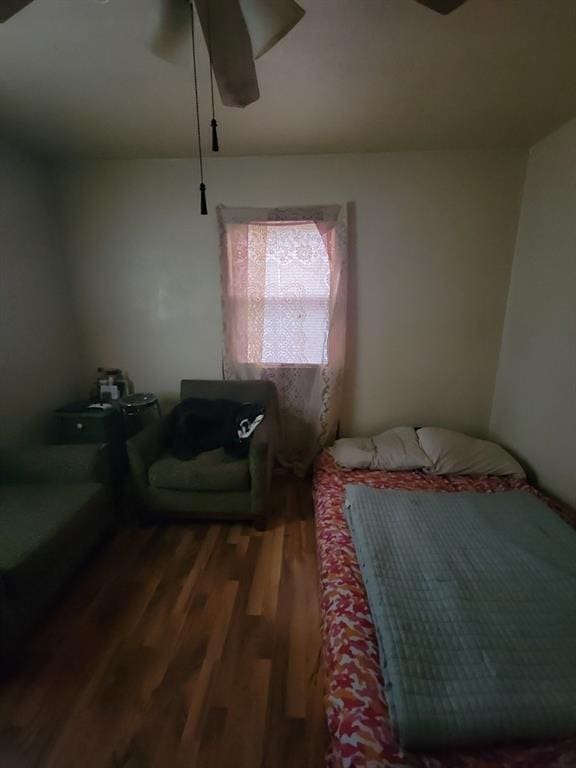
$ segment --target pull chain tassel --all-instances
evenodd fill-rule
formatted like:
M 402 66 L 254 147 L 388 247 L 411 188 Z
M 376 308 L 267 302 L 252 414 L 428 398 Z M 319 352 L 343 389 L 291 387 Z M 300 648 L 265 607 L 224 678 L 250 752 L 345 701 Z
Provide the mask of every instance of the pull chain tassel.
M 211 122 L 212 132 L 212 151 L 217 152 L 219 151 L 219 145 L 217 129 L 218 124 L 215 118 L 212 118 Z
M 207 209 L 206 190 L 206 186 L 203 182 L 200 184 L 201 206 L 201 215 L 207 215 L 208 211 Z

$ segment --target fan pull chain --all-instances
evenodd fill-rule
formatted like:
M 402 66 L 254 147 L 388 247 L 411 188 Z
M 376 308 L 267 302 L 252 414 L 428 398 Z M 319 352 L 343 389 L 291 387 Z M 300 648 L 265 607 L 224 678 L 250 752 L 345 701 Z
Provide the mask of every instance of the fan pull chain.
M 214 85 L 214 80 L 212 58 L 212 40 L 210 22 L 210 2 L 208 2 L 207 11 L 208 50 L 210 71 L 210 87 L 211 99 L 212 117 L 211 121 L 212 137 L 212 152 L 219 152 L 219 144 L 217 128 L 218 124 L 215 118 Z
M 212 133 L 212 151 L 217 152 L 219 151 L 219 145 L 217 129 L 217 121 L 213 117 L 211 121 Z
M 195 24 L 194 7 L 192 1 L 190 3 L 192 42 L 192 48 L 193 68 L 195 101 L 197 134 L 198 146 L 198 154 L 200 170 L 200 191 L 201 205 L 200 209 L 201 215 L 207 215 L 206 186 L 204 182 L 204 175 L 201 136 L 200 124 L 199 103 L 196 56 L 195 33 Z
M 201 206 L 201 215 L 207 215 L 208 212 L 207 207 L 206 190 L 206 186 L 204 183 L 200 183 Z

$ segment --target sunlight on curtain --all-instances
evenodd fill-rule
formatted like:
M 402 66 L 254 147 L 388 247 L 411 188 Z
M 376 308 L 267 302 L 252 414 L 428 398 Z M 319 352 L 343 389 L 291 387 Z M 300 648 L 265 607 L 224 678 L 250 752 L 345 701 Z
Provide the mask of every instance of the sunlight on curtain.
M 340 206 L 294 209 L 233 209 L 220 206 L 218 212 L 221 231 L 221 271 L 224 332 L 224 373 L 226 378 L 267 379 L 275 383 L 278 391 L 282 430 L 279 459 L 300 474 L 304 474 L 319 450 L 334 438 L 339 415 L 345 344 L 346 289 L 346 229 L 344 213 Z
M 250 224 L 248 228 L 248 249 L 249 275 L 265 272 L 265 280 L 248 280 L 253 287 L 248 315 L 248 341 L 249 359 L 245 362 L 268 364 L 326 364 L 329 319 L 330 271 L 328 256 L 321 236 L 315 223 L 306 222 L 270 225 Z M 260 247 L 265 241 L 265 248 Z

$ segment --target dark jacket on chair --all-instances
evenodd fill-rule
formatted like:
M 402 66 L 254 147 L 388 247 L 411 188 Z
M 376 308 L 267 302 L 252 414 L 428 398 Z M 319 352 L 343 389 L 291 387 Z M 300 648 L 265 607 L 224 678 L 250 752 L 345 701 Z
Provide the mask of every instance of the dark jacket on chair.
M 247 430 L 242 428 L 245 424 L 251 425 L 263 416 L 264 407 L 257 403 L 242 403 L 227 399 L 209 399 L 190 397 L 181 401 L 170 414 L 167 425 L 167 442 L 171 453 L 180 460 L 188 460 L 194 458 L 203 452 L 223 447 L 230 456 L 243 457 L 247 455 L 249 444 L 249 435 L 243 436 Z

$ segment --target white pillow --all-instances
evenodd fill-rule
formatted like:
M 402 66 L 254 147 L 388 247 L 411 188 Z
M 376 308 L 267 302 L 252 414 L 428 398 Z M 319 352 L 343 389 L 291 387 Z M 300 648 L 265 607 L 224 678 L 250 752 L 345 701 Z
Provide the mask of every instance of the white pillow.
M 371 438 L 344 438 L 336 440 L 330 451 L 337 464 L 342 467 L 348 469 L 365 469 L 370 468 L 375 450 L 375 448 Z
M 525 473 L 520 464 L 500 446 L 492 442 L 474 438 L 459 432 L 441 428 L 425 427 L 416 431 L 420 445 L 431 460 L 433 466 L 426 471 L 435 474 L 491 475 L 512 475 L 524 479 Z
M 374 458 L 369 468 L 391 471 L 411 470 L 420 469 L 431 466 L 431 462 L 426 454 L 419 444 L 415 429 L 411 427 L 398 427 L 386 431 L 372 438 L 375 448 Z

